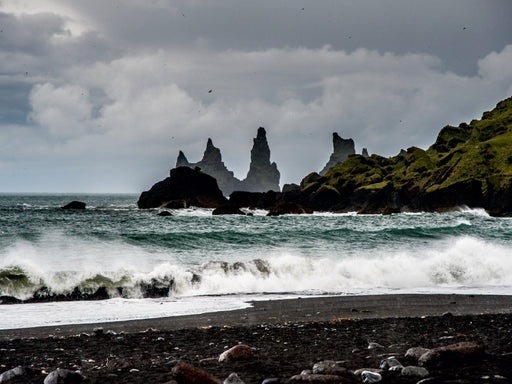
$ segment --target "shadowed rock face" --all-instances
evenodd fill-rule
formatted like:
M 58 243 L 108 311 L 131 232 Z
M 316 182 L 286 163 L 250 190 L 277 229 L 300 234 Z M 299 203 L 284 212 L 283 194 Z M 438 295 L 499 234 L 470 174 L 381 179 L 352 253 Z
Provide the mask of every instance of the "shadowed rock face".
M 187 159 L 182 151 L 180 151 L 176 162 L 176 167 L 180 167 L 184 166 L 192 168 L 199 167 L 201 171 L 215 178 L 224 195 L 228 196 L 230 194 L 235 190 L 240 189 L 240 180 L 235 177 L 233 172 L 228 170 L 222 160 L 220 149 L 214 146 L 211 138 L 209 138 L 203 156 L 202 160 L 196 163 L 190 163 Z
M 344 161 L 351 155 L 355 154 L 355 145 L 353 139 L 344 139 L 339 136 L 335 131 L 333 134 L 333 145 L 334 149 L 327 164 L 325 166 L 320 172 L 320 175 L 324 175 L 329 169 L 338 164 Z
M 271 163 L 270 160 L 270 149 L 267 141 L 265 128 L 261 127 L 258 130 L 251 152 L 251 159 L 250 168 L 248 173 L 246 179 L 242 181 L 242 186 L 241 190 L 246 191 L 253 192 L 280 191 L 279 185 L 280 173 L 275 162 Z
M 137 203 L 139 208 L 153 208 L 169 206 L 174 207 L 175 202 L 182 207 L 192 206 L 191 205 L 208 208 L 215 208 L 226 203 L 226 199 L 219 188 L 216 181 L 213 177 L 198 170 L 187 167 L 179 167 L 171 170 L 169 177 L 157 183 L 148 191 L 142 193 Z
M 215 178 L 220 188 L 226 197 L 235 191 L 265 192 L 270 190 L 279 191 L 279 184 L 280 174 L 275 163 L 270 163 L 270 149 L 266 137 L 265 128 L 259 127 L 251 153 L 251 163 L 249 171 L 245 180 L 241 181 L 235 177 L 233 172 L 228 170 L 222 160 L 220 149 L 215 147 L 211 139 L 208 139 L 207 145 L 202 160 L 195 163 L 190 163 L 182 151 L 180 151 L 176 162 L 176 167 L 199 167 L 201 171 Z

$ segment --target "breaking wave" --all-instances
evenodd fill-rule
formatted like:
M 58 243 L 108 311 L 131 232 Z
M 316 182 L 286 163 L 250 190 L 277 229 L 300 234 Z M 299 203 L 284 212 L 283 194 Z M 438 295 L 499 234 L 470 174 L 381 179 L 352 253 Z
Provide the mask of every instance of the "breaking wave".
M 474 237 L 462 236 L 432 243 L 424 247 L 412 250 L 382 250 L 335 255 L 315 258 L 283 251 L 267 258 L 258 258 L 247 261 L 209 261 L 197 266 L 187 266 L 178 263 L 166 262 L 157 263 L 144 271 L 137 264 L 129 268 L 126 263 L 118 263 L 124 267 L 93 266 L 76 270 L 60 270 L 56 268 L 45 268 L 33 259 L 0 265 L 0 299 L 2 303 L 34 302 L 68 300 L 94 300 L 118 297 L 135 298 L 265 293 L 327 294 L 378 293 L 398 290 L 406 292 L 453 290 L 464 288 L 485 289 L 500 287 L 512 287 L 512 260 L 509 256 L 512 249 L 504 245 L 496 245 Z

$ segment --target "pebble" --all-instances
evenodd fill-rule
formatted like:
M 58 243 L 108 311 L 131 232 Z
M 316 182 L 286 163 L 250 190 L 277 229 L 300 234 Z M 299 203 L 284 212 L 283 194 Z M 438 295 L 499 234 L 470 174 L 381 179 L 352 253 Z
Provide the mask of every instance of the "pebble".
M 317 363 L 313 365 L 312 372 L 314 374 L 321 374 L 342 375 L 346 375 L 348 371 L 345 367 L 341 366 L 346 362 L 338 362 L 330 360 L 326 360 Z
M 281 382 L 279 378 L 268 378 L 264 380 L 263 381 L 261 384 L 281 384 Z
M 239 377 L 237 373 L 232 373 L 224 380 L 223 384 L 245 384 L 243 380 Z
M 335 384 L 350 383 L 349 379 L 341 376 L 335 375 L 310 374 L 312 375 L 297 375 L 293 376 L 289 379 L 289 383 L 308 383 L 313 384 L 311 383 L 318 384 Z
M 178 363 L 171 371 L 171 372 L 178 383 L 190 383 L 213 384 L 221 384 L 221 380 L 217 378 L 209 373 L 201 369 L 189 364 L 185 363 Z
M 16 377 L 22 376 L 26 374 L 26 372 L 27 372 L 25 368 L 21 366 L 18 366 L 0 374 L 0 383 L 8 382 Z
M 84 382 L 85 378 L 78 372 L 70 371 L 72 370 L 62 369 L 59 368 L 54 371 L 50 372 L 49 374 L 45 379 L 43 383 L 46 384 L 61 384 L 63 383 L 76 384 Z
M 384 346 L 378 343 L 374 342 L 370 342 L 368 346 L 368 349 L 372 350 L 375 349 L 381 349 L 385 348 Z
M 385 370 L 389 370 L 393 367 L 403 367 L 403 365 L 394 357 L 389 357 L 381 361 L 380 366 L 381 369 Z
M 408 349 L 405 354 L 405 358 L 412 359 L 418 361 L 421 356 L 427 352 L 430 351 L 429 349 L 421 347 L 414 347 Z
M 401 375 L 406 377 L 410 377 L 419 379 L 423 379 L 429 377 L 430 375 L 429 371 L 426 369 L 422 367 L 412 366 L 407 366 L 402 369 Z
M 481 356 L 483 353 L 483 347 L 475 342 L 461 342 L 458 343 L 436 348 L 430 350 L 424 354 L 419 358 L 418 363 L 421 366 L 428 366 L 440 364 L 453 364 L 454 360 L 462 360 L 475 358 Z
M 250 347 L 244 344 L 240 344 L 233 347 L 223 352 L 219 357 L 219 362 L 227 362 L 241 360 L 245 360 L 254 357 L 254 355 Z
M 382 376 L 378 373 L 370 371 L 364 371 L 362 372 L 361 373 L 361 378 L 363 383 L 372 384 L 372 383 L 376 383 L 382 381 Z

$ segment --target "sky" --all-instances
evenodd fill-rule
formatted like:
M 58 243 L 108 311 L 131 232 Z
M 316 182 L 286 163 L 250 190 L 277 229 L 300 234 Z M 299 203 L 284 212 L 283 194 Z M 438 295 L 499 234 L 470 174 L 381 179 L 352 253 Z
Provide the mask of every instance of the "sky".
M 221 151 L 224 163 L 241 180 L 247 175 L 253 138 L 261 125 L 266 128 L 271 154 L 281 173 L 281 183 L 298 183 L 306 174 L 323 169 L 332 151 L 332 132 L 355 141 L 358 154 L 365 146 L 369 152 L 390 157 L 411 146 L 428 149 L 443 126 L 474 120 L 512 94 L 512 8 L 511 0 L 256 0 L 0 0 L 0 192 L 124 192 L 139 193 L 167 176 L 182 149 L 190 162 L 200 161 L 209 137 Z

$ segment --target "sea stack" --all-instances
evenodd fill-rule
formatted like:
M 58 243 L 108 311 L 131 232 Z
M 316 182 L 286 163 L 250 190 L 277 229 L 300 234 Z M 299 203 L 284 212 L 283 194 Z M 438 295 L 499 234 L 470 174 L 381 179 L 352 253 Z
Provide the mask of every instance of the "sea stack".
M 228 170 L 222 160 L 222 156 L 219 148 L 215 147 L 211 138 L 209 138 L 203 156 L 202 160 L 196 163 L 190 163 L 182 151 L 180 151 L 176 162 L 176 167 L 180 167 L 184 166 L 192 168 L 198 167 L 203 172 L 215 178 L 217 181 L 219 187 L 225 196 L 229 196 L 234 191 L 240 189 L 240 180 L 235 177 L 233 172 Z
M 276 162 L 270 163 L 270 149 L 267 141 L 265 128 L 260 127 L 257 132 L 257 136 L 254 140 L 253 147 L 251 151 L 251 159 L 250 168 L 246 178 L 242 182 L 241 190 L 251 192 L 280 191 L 279 183 L 280 177 Z
M 325 166 L 320 172 L 320 175 L 324 175 L 330 168 L 344 161 L 351 155 L 355 155 L 355 145 L 353 139 L 344 139 L 339 136 L 335 131 L 333 134 L 333 147 L 334 149 L 331 155 L 329 160 Z

